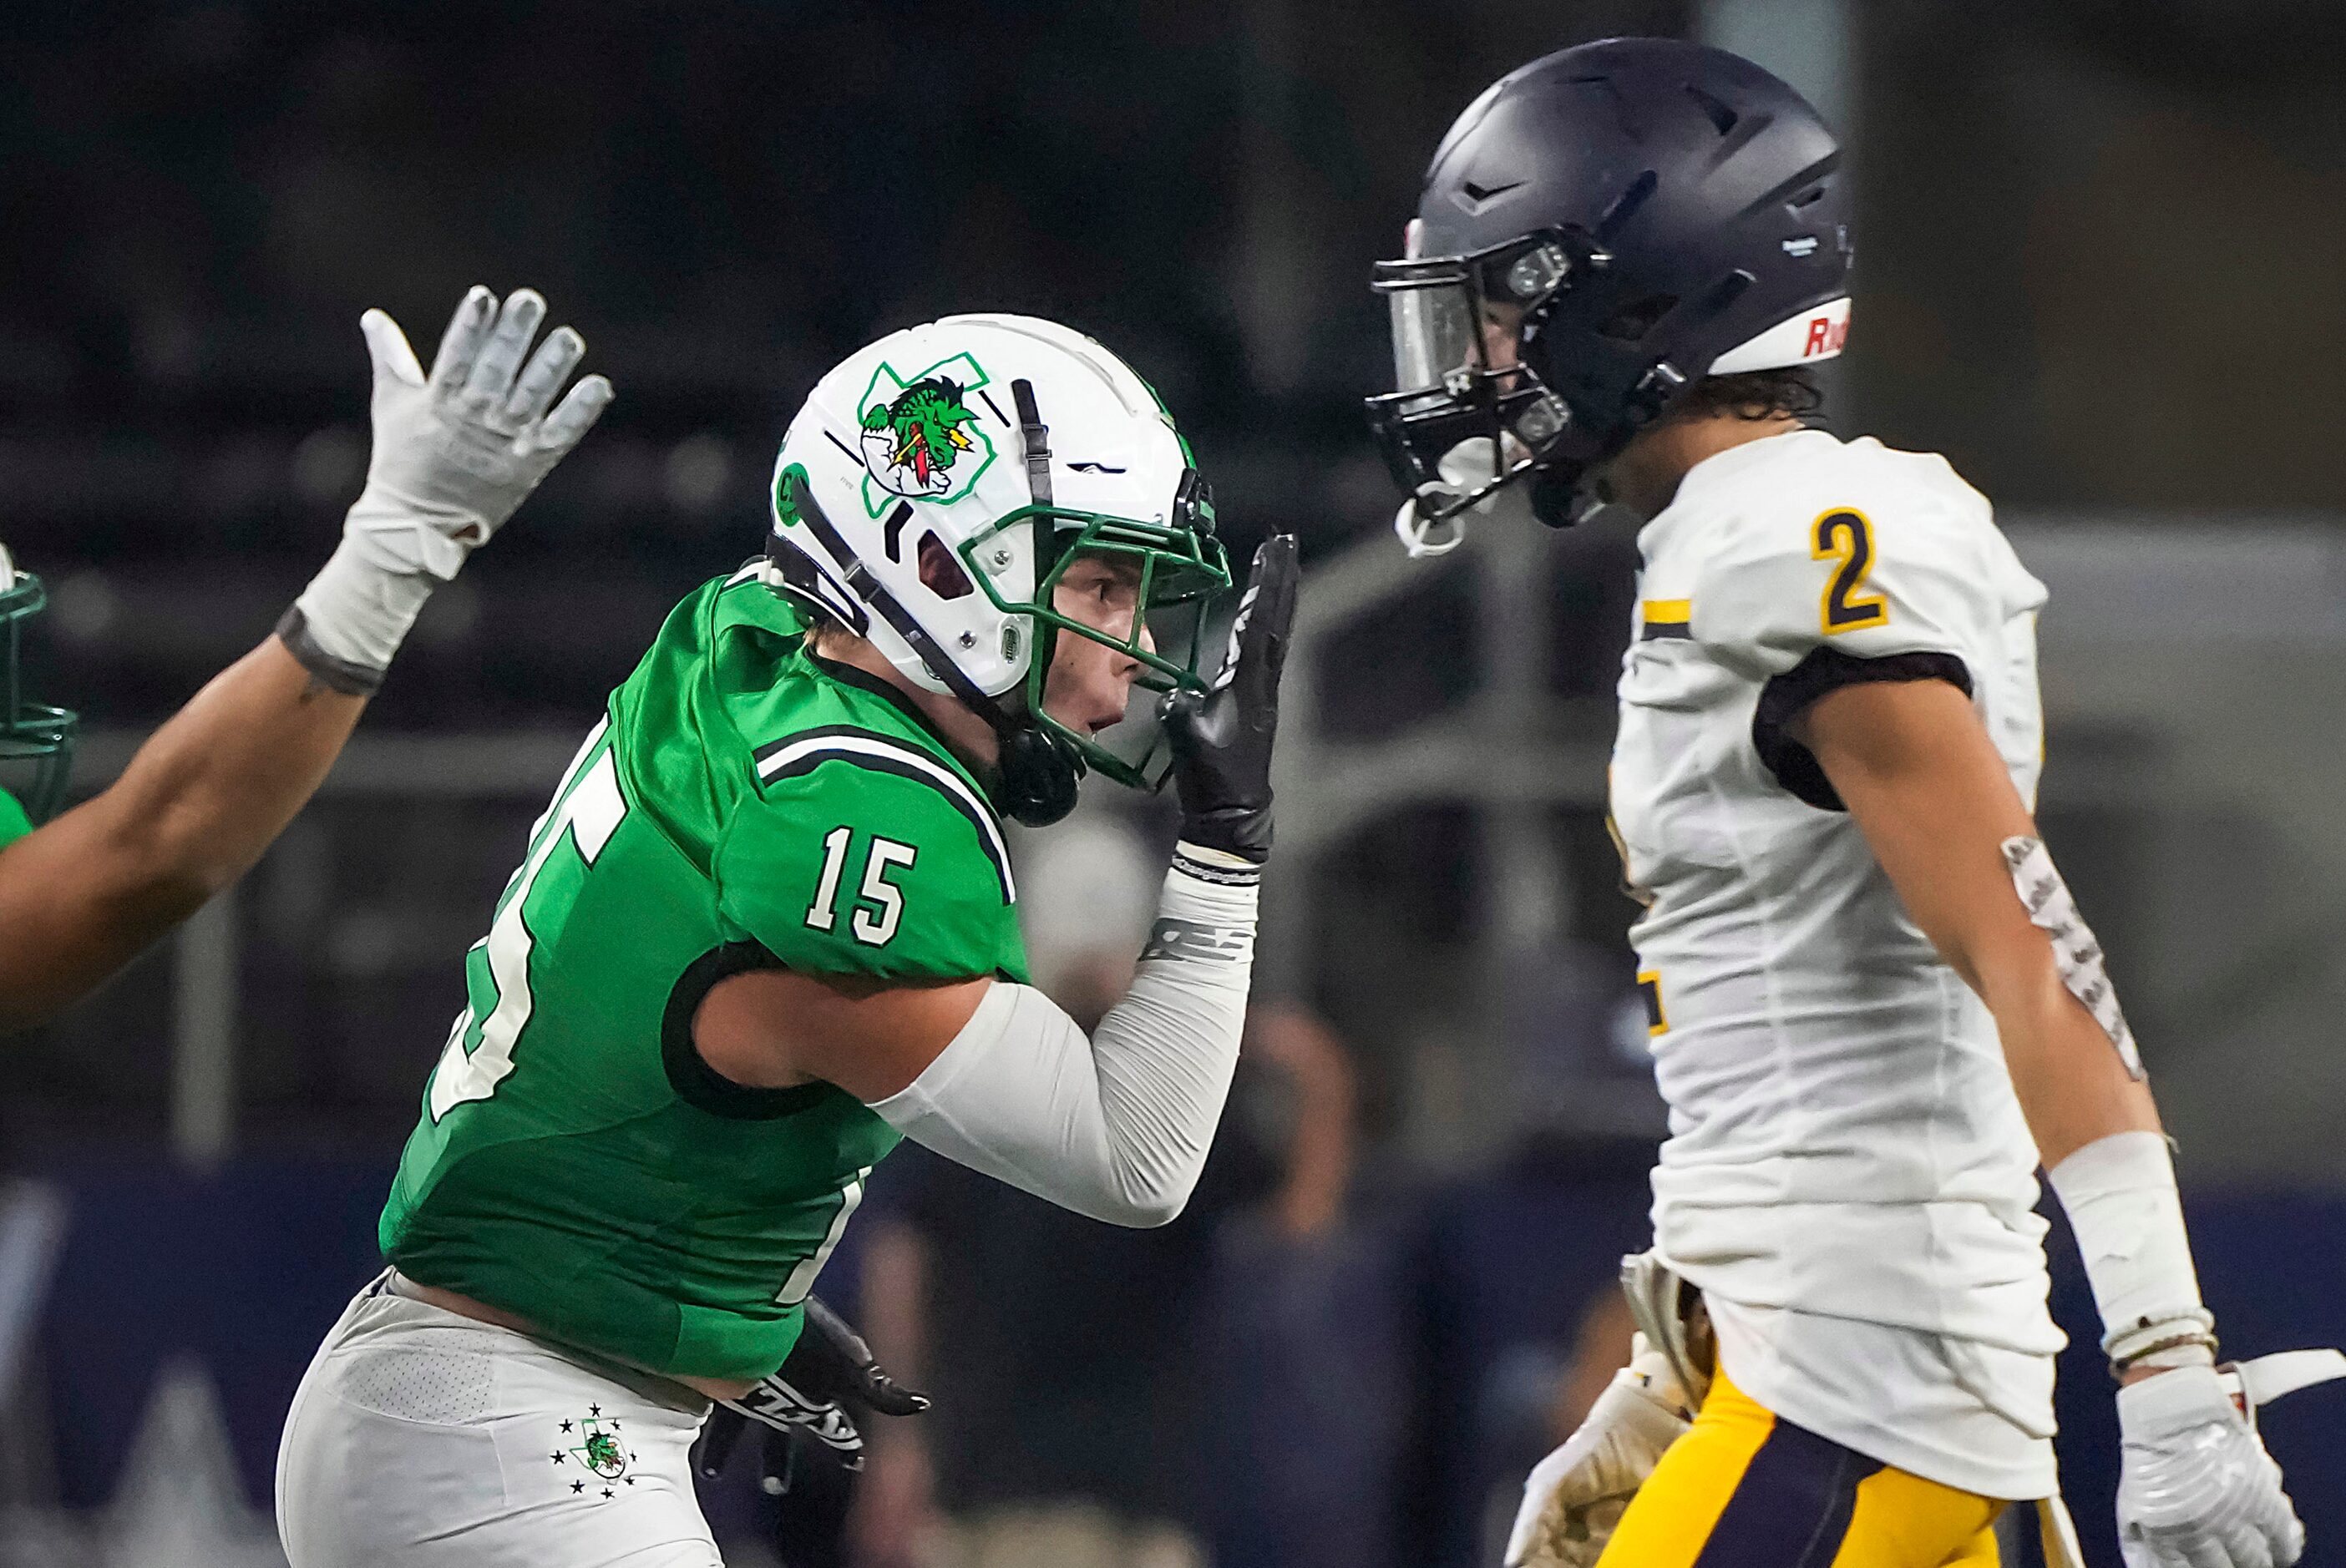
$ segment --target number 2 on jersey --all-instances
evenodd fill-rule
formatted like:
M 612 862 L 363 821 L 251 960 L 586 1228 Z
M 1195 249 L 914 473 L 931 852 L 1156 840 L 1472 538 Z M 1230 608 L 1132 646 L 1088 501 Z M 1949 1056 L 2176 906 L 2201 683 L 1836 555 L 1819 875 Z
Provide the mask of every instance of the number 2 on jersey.
M 892 940 L 900 925 L 903 908 L 903 893 L 885 878 L 892 867 L 911 868 L 916 861 L 916 850 L 913 846 L 874 836 L 870 841 L 857 903 L 851 915 L 850 929 L 856 940 L 866 945 L 883 946 Z M 838 892 L 853 833 L 845 825 L 833 829 L 823 840 L 825 858 L 814 899 L 804 918 L 805 925 L 821 932 L 833 930 L 837 917 Z
M 1838 509 L 1821 515 L 1815 522 L 1812 559 L 1841 561 L 1821 598 L 1821 628 L 1827 636 L 1885 624 L 1889 617 L 1887 602 L 1880 594 L 1862 593 L 1875 557 L 1869 520 L 1854 509 Z

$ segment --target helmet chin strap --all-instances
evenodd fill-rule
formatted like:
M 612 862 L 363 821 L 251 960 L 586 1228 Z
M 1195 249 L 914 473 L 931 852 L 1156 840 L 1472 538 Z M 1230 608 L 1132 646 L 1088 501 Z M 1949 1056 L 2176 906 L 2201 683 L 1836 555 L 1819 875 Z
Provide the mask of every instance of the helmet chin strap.
M 902 603 L 857 560 L 801 474 L 788 475 L 799 518 L 836 562 L 844 563 L 843 580 L 849 591 L 901 637 L 954 697 L 985 721 L 997 736 L 1001 806 L 1005 814 L 1028 827 L 1048 826 L 1072 811 L 1084 769 L 1081 759 L 1045 730 L 1013 713 L 1001 700 L 983 691 L 953 662 Z M 770 534 L 769 557 L 782 563 L 787 546 Z M 1022 413 L 1033 407 L 1032 390 L 1022 381 L 1014 388 L 1024 388 Z M 1037 433 L 1043 429 L 1037 423 L 1027 427 Z
M 1081 758 L 1027 714 L 1028 722 L 1006 729 L 997 725 L 1005 808 L 1017 820 L 1028 826 L 1047 826 L 1063 819 L 1074 809 L 1085 765 Z M 1048 427 L 1043 423 L 1031 382 L 1021 377 L 1011 383 L 1014 403 L 1021 426 L 1022 453 L 1035 513 L 1033 555 L 1038 585 L 1049 561 L 1054 543 L 1054 526 L 1048 510 L 1054 499 L 1049 466 Z M 1039 624 L 1029 657 L 1048 659 L 1056 642 Z

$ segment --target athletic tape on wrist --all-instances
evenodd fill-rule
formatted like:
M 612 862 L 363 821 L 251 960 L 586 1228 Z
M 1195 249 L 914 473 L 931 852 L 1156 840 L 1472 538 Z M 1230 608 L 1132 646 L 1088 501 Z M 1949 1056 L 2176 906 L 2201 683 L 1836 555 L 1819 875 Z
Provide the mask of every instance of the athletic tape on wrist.
M 370 696 L 378 690 L 388 671 L 336 657 L 321 647 L 311 632 L 307 618 L 298 603 L 290 606 L 274 628 L 274 634 L 290 653 L 319 683 L 341 694 L 362 697 Z
M 2214 1366 L 2218 1345 L 2212 1330 L 2212 1314 L 2203 1311 L 2157 1323 L 2143 1323 L 2106 1334 L 2103 1344 L 2114 1377 L 2122 1377 L 2127 1370 L 2138 1369 L 2171 1369 L 2189 1366 Z
M 2087 1009 L 2118 1054 L 2131 1078 L 2140 1082 L 2146 1075 L 2136 1042 L 2106 972 L 2103 950 L 2083 918 L 2043 842 L 2035 838 L 2021 836 L 2005 840 L 2001 847 L 2019 896 L 2033 923 L 2047 933 L 2052 944 L 2058 972 L 2066 989 Z
M 2162 1134 L 2137 1130 L 2111 1135 L 2076 1150 L 2046 1173 L 2071 1224 L 2106 1330 L 2103 1347 L 2116 1369 L 2206 1340 L 2212 1359 L 2213 1319 L 2201 1300 L 2168 1145 Z
M 328 657 L 360 669 L 386 669 L 437 583 L 424 572 L 399 570 L 382 560 L 363 535 L 348 534 L 296 600 L 305 617 L 312 643 Z

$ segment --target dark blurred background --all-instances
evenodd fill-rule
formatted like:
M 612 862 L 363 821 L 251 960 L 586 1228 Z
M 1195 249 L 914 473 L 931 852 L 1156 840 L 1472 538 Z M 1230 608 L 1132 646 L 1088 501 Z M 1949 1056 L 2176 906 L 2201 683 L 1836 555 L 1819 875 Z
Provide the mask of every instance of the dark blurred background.
M 32 649 L 37 693 L 85 713 L 84 789 L 100 787 L 144 732 L 262 634 L 330 549 L 367 454 L 362 308 L 387 308 L 426 349 L 467 284 L 540 288 L 620 393 L 605 423 L 425 617 L 336 779 L 249 881 L 100 997 L 11 1053 L 0 1126 L 36 1237 L 62 1237 L 54 1290 L 0 1301 L 3 1562 L 100 1562 L 106 1551 L 258 1563 L 275 1421 L 311 1343 L 369 1268 L 372 1212 L 461 990 L 460 969 L 560 764 L 676 598 L 756 549 L 773 446 L 818 373 L 878 333 L 949 310 L 1025 310 L 1092 331 L 1157 383 L 1191 437 L 1242 546 L 1274 524 L 1300 532 L 1311 574 L 1262 990 L 1322 1019 L 1347 1086 L 1267 1068 L 1253 1162 L 1180 1267 L 1291 1280 L 1277 1303 L 1209 1292 L 1194 1317 L 1270 1369 L 1233 1392 L 1207 1356 L 1184 1385 L 1250 1454 L 1182 1481 L 1184 1548 L 1229 1563 L 1310 1563 L 1309 1539 L 1358 1564 L 1495 1562 L 1489 1520 L 1572 1399 L 1574 1348 L 1618 1251 L 1642 1243 L 1643 1170 L 1661 1125 L 1635 1018 L 1601 778 L 1636 551 L 1620 519 L 1409 566 L 1383 532 L 1396 501 L 1356 417 L 1390 367 L 1368 264 L 1394 251 L 1433 142 L 1484 84 L 1540 52 L 1618 32 L 1703 36 L 1770 65 L 1843 126 L 1860 185 L 1855 329 L 1831 386 L 1834 427 L 1943 453 L 1989 495 L 2054 597 L 2043 627 L 2052 744 L 2045 816 L 2111 951 L 2202 1205 L 2203 1273 L 2242 1351 L 2345 1338 L 2346 1060 L 2332 1022 L 2346 1007 L 2346 12 L 2330 0 L 1162 0 L 1157 4 L 165 4 L 28 3 L 0 10 L 0 537 L 54 597 Z M 2338 1432 L 2318 1393 L 2272 1418 L 2324 1563 L 2346 1562 Z M 1292 1202 L 1298 1104 L 1340 1103 L 1347 1133 L 1341 1217 L 1247 1227 Z M 2106 1541 L 2107 1402 L 2081 1360 L 2068 1462 L 2092 1553 Z M 1280 1383 L 1319 1310 L 1353 1332 L 1312 1393 Z M 1348 1454 L 1266 1500 L 1261 1454 Z M 906 1225 L 954 1230 L 951 1202 L 907 1188 Z

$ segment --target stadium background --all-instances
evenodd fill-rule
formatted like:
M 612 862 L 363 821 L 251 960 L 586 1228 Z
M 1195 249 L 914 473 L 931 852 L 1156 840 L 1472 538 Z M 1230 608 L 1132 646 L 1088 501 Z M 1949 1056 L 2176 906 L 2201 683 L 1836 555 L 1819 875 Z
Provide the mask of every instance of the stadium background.
M 1165 1357 L 1199 1411 L 1179 1510 L 1219 1563 L 1487 1563 L 1493 1512 L 1541 1441 L 1586 1307 L 1642 1228 L 1642 1172 L 1659 1119 L 1625 1014 L 1627 922 L 1597 805 L 1633 546 L 1617 521 L 1545 539 L 1486 539 L 1437 568 L 1405 568 L 1383 531 L 1393 501 L 1354 412 L 1388 370 L 1368 262 L 1392 250 L 1433 142 L 1485 81 L 1545 49 L 1621 31 L 1693 34 L 1744 49 L 1808 90 L 1850 134 L 1860 195 L 1856 330 L 1831 386 L 1836 426 L 1944 453 L 1990 495 L 2055 596 L 2045 620 L 2049 830 L 2106 942 L 2178 1137 L 2210 1303 L 2241 1352 L 2346 1340 L 2346 567 L 2345 13 L 2325 0 L 1716 0 L 1716 4 L 1211 0 L 1083 4 L 162 5 L 11 5 L 0 20 L 0 535 L 55 597 L 32 649 L 37 692 L 85 713 L 87 789 L 208 675 L 260 637 L 330 545 L 365 460 L 363 306 L 382 305 L 427 341 L 467 283 L 541 288 L 620 391 L 611 415 L 425 619 L 336 779 L 242 888 L 96 1000 L 10 1051 L 0 1121 L 14 1191 L 0 1228 L 0 1563 L 263 1563 L 275 1426 L 309 1349 L 371 1263 L 372 1218 L 476 938 L 554 773 L 675 597 L 754 549 L 772 445 L 820 370 L 883 329 L 956 308 L 1025 309 L 1092 331 L 1154 379 L 1184 422 L 1241 543 L 1277 524 L 1300 533 L 1312 573 L 1264 987 L 1327 1018 L 1359 1077 L 1359 1153 L 1340 1216 L 1307 1237 L 1253 1230 L 1242 1195 L 1184 1257 L 1217 1280 Z M 2317 1392 L 2270 1416 L 2322 1564 L 2346 1563 L 2346 1416 Z M 2064 1461 L 2094 1563 L 2112 1564 L 2106 1385 L 2083 1353 L 2066 1376 Z M 1249 1100 L 1275 1166 L 1297 1113 L 1276 1089 Z M 740 1497 L 715 1505 L 754 1563 L 757 1509 Z M 2058 1288 L 2073 1327 L 2085 1298 L 2065 1251 Z M 824 1293 L 853 1299 L 852 1257 Z

